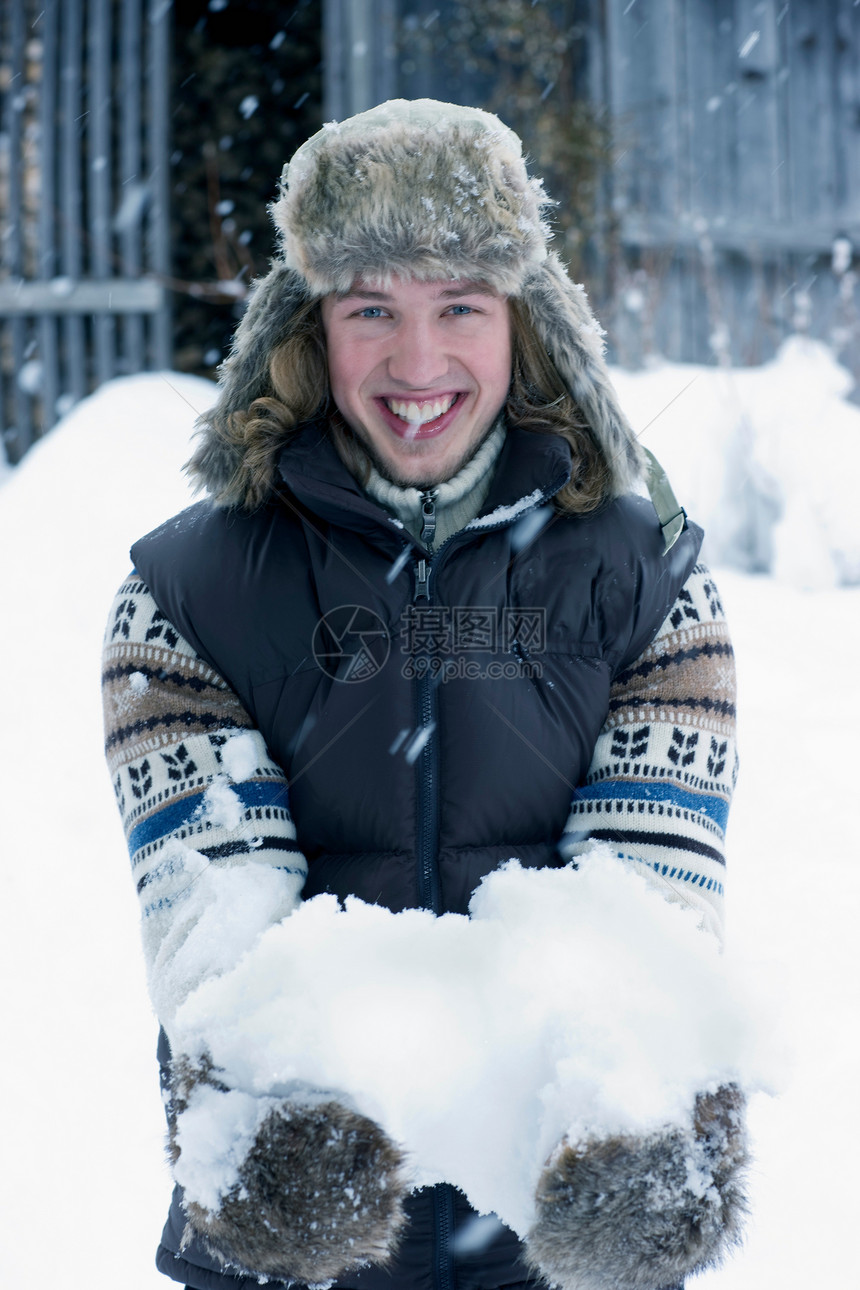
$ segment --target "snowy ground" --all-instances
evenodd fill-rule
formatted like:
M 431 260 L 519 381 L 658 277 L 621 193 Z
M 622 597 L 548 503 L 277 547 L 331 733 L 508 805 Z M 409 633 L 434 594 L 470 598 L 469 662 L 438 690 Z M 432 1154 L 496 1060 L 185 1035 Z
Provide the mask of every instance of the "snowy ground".
M 211 385 L 173 374 L 115 382 L 79 408 L 0 488 L 0 598 L 5 608 L 2 642 L 3 720 L 0 773 L 4 865 L 0 873 L 0 951 L 6 995 L 0 1101 L 4 1109 L 4 1167 L 0 1173 L 0 1284 L 85 1290 L 156 1290 L 166 1284 L 151 1265 L 169 1191 L 153 1053 L 156 1027 L 146 998 L 138 944 L 136 903 L 102 754 L 98 682 L 102 627 L 112 593 L 126 571 L 129 542 L 187 501 L 179 473 L 194 415 L 211 401 Z M 730 831 L 729 940 L 785 1015 L 792 1053 L 780 1097 L 757 1097 L 751 1112 L 757 1152 L 753 1183 L 754 1215 L 746 1248 L 730 1265 L 696 1283 L 731 1290 L 853 1288 L 854 1165 L 860 1140 L 855 1089 L 858 1080 L 856 932 L 860 915 L 854 741 L 860 722 L 860 694 L 856 681 L 860 588 L 835 585 L 856 575 L 860 534 L 853 503 L 860 452 L 860 412 L 845 403 L 839 370 L 818 346 L 757 371 L 725 374 L 667 366 L 642 375 L 618 374 L 623 397 L 637 429 L 679 396 L 642 437 L 662 459 L 690 511 L 711 522 L 714 557 L 769 561 L 778 577 L 721 570 L 719 578 L 739 654 L 742 774 Z M 746 461 L 748 488 L 729 518 L 718 510 L 728 459 Z

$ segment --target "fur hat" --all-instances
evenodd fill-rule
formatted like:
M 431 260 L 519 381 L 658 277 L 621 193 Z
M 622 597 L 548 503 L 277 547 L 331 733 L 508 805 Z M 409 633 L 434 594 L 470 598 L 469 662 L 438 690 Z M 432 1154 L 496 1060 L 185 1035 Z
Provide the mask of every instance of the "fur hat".
M 240 450 L 225 445 L 226 436 L 211 433 L 269 389 L 268 364 L 272 349 L 288 336 L 296 309 L 307 300 L 349 289 L 358 276 L 378 284 L 397 276 L 422 279 L 461 278 L 487 283 L 524 304 L 533 327 L 611 466 L 613 494 L 629 491 L 643 472 L 643 457 L 609 381 L 603 355 L 603 332 L 590 310 L 584 288 L 571 282 L 557 256 L 548 249 L 551 233 L 543 215 L 550 204 L 539 180 L 528 178 L 519 138 L 495 116 L 479 109 L 425 100 L 391 100 L 340 123 L 328 124 L 305 143 L 283 169 L 279 194 L 271 209 L 281 247 L 268 275 L 255 282 L 230 355 L 219 370 L 220 394 L 216 408 L 205 419 L 204 440 L 191 463 L 192 473 L 227 505 L 242 502 L 228 493 Z

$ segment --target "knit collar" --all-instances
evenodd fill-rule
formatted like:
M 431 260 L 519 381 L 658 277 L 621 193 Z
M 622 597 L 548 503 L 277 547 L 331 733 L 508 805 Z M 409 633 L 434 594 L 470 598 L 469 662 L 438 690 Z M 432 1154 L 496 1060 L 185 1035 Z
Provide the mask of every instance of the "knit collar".
M 489 487 L 489 478 L 503 446 L 506 432 L 504 421 L 500 416 L 492 430 L 473 457 L 450 479 L 433 487 L 437 510 L 444 510 L 461 502 L 485 480 Z M 407 522 L 420 514 L 422 506 L 422 491 L 415 487 L 402 487 L 384 478 L 371 463 L 369 475 L 364 485 L 365 491 L 388 510 L 393 511 L 402 521 Z M 487 495 L 485 487 L 481 501 Z

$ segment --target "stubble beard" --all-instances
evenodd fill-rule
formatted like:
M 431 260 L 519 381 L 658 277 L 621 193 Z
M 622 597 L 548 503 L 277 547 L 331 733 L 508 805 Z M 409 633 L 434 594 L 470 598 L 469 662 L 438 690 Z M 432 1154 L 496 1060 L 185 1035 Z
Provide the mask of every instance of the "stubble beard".
M 364 430 L 353 429 L 353 433 L 373 466 L 382 478 L 400 488 L 413 488 L 421 492 L 437 487 L 451 479 L 472 461 L 497 425 L 502 409 L 499 410 L 479 437 L 451 466 L 439 474 L 411 478 L 398 473 L 396 469 L 379 455 L 369 437 Z

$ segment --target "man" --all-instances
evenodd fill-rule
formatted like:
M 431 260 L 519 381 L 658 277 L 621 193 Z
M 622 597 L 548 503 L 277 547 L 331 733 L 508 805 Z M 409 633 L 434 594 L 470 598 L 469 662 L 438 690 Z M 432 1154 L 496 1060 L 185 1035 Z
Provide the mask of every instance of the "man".
M 255 285 L 190 470 L 210 497 L 138 543 L 108 625 L 105 671 L 107 751 L 143 907 L 143 935 L 153 1001 L 164 1029 L 160 1049 L 176 1175 L 194 1195 L 176 1191 L 157 1266 L 197 1290 L 223 1290 L 263 1278 L 269 1285 L 334 1283 L 355 1290 L 562 1285 L 662 1290 L 716 1260 L 739 1231 L 745 1151 L 741 1096 L 733 1086 L 700 1094 L 686 1131 L 560 1147 L 538 1185 L 537 1219 L 525 1245 L 500 1224 L 476 1253 L 455 1240 L 472 1214 L 463 1195 L 447 1184 L 410 1193 L 402 1151 L 379 1127 L 335 1095 L 314 1101 L 254 1088 L 247 1119 L 223 1148 L 236 1167 L 230 1186 L 188 1175 L 192 1119 L 237 1099 L 236 1076 L 171 1047 L 177 1011 L 194 992 L 253 954 L 260 934 L 322 891 L 388 907 L 465 914 L 480 879 L 513 856 L 527 869 L 562 866 L 602 839 L 719 933 L 723 885 L 722 834 L 734 776 L 732 656 L 718 595 L 698 556 L 701 532 L 686 522 L 656 464 L 647 462 L 617 405 L 588 303 L 549 250 L 541 186 L 527 177 L 518 139 L 492 115 L 421 100 L 386 104 L 313 136 L 288 165 L 273 212 L 283 245 L 269 275 Z M 650 478 L 652 499 L 635 494 L 641 475 Z

